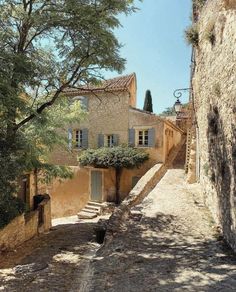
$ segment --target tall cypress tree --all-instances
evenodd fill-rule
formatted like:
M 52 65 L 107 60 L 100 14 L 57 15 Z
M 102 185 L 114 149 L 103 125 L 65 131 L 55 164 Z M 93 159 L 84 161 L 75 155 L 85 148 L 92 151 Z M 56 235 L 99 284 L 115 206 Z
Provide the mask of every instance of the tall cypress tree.
M 153 112 L 153 108 L 152 101 L 151 91 L 149 90 L 147 90 L 145 96 L 145 98 L 143 110 L 150 112 Z

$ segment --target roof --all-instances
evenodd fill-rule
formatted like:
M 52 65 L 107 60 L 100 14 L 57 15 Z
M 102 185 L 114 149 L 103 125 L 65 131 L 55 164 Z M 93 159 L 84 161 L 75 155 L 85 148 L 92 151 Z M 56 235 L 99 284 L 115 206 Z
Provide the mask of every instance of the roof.
M 167 119 L 163 119 L 162 117 L 157 115 L 154 113 L 153 113 L 139 109 L 132 107 L 128 107 L 131 109 L 129 110 L 133 110 L 136 111 L 140 113 L 154 116 L 157 120 L 162 121 L 164 123 L 165 123 L 173 128 L 174 128 L 179 131 L 183 133 L 184 131 L 181 129 L 171 121 Z
M 123 91 L 128 90 L 128 88 L 133 79 L 137 80 L 136 79 L 136 75 L 137 74 L 133 73 L 132 74 L 123 76 L 121 76 L 103 81 L 98 85 L 93 85 L 89 84 L 74 88 L 69 88 L 65 90 L 67 92 L 79 94 L 94 92 L 105 91 L 111 91 L 109 92 L 116 91 Z

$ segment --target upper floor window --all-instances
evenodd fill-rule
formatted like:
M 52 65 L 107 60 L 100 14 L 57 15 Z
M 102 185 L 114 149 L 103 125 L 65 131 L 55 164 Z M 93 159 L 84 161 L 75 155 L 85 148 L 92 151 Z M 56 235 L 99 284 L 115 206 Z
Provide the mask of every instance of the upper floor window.
M 114 136 L 112 135 L 107 135 L 106 138 L 106 143 L 105 143 L 107 147 L 111 147 L 114 146 Z
M 134 128 L 130 128 L 129 131 L 129 135 L 128 142 L 129 140 L 129 145 L 135 147 L 156 147 L 156 133 L 155 128 L 149 128 L 145 127 L 146 128 L 142 127 L 136 129 Z
M 76 100 L 80 101 L 81 107 L 83 109 L 87 111 L 88 109 L 88 97 L 82 96 L 77 96 L 73 98 L 73 101 L 77 101 Z
M 70 150 L 74 149 L 72 148 L 83 149 L 81 148 L 86 149 L 88 148 L 88 129 L 73 129 L 69 128 L 68 131 L 68 146 L 69 150 Z
M 119 142 L 119 136 L 116 134 L 109 134 L 105 135 L 103 134 L 99 134 L 98 137 L 98 147 L 109 147 L 118 146 Z
M 75 147 L 78 148 L 82 148 L 83 139 L 83 135 L 82 130 L 75 130 Z
M 138 146 L 148 146 L 148 130 L 139 130 L 138 133 Z

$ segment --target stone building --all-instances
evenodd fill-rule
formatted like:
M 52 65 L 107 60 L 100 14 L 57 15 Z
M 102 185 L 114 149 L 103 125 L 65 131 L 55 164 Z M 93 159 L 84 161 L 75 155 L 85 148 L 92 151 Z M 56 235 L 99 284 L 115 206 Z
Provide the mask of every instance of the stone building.
M 153 113 L 143 111 L 136 108 L 136 78 L 135 73 L 127 76 L 123 76 L 105 81 L 99 86 L 94 87 L 90 86 L 80 90 L 74 89 L 70 89 L 66 93 L 72 100 L 80 100 L 82 105 L 87 112 L 87 117 L 83 122 L 79 122 L 68 126 L 68 135 L 70 152 L 60 149 L 56 149 L 52 154 L 51 160 L 54 164 L 71 166 L 75 175 L 72 179 L 63 181 L 55 180 L 48 188 L 51 197 L 53 217 L 61 217 L 75 214 L 86 205 L 89 200 L 99 202 L 110 201 L 114 201 L 115 197 L 115 175 L 113 171 L 109 169 L 94 169 L 90 167 L 81 168 L 78 164 L 77 158 L 83 149 L 103 147 L 104 146 L 108 147 L 125 144 L 144 149 L 149 152 L 150 158 L 140 169 L 124 170 L 122 174 L 120 192 L 121 198 L 124 198 L 142 175 L 149 169 L 158 162 L 163 163 L 165 162 L 171 149 L 180 142 L 183 131 L 169 121 L 165 121 Z
M 203 188 L 205 196 L 205 201 L 212 213 L 215 219 L 222 228 L 223 234 L 232 247 L 236 250 L 236 0 L 208 0 L 200 11 L 194 6 L 194 20 L 196 23 L 198 31 L 198 44 L 194 44 L 194 62 L 192 83 L 193 89 L 193 110 L 195 121 L 195 125 L 193 133 L 192 150 L 192 161 L 190 167 L 190 172 L 194 171 Z

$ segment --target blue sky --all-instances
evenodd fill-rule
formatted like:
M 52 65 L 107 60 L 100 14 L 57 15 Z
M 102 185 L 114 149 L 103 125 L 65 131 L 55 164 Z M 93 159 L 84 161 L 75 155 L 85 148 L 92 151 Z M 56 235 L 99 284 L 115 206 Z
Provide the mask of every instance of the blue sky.
M 137 5 L 141 10 L 127 17 L 122 15 L 120 19 L 123 27 L 116 30 L 116 35 L 120 41 L 124 46 L 121 50 L 121 56 L 127 59 L 126 69 L 122 75 L 134 72 L 137 74 L 137 107 L 142 109 L 146 89 L 150 89 L 152 94 L 153 104 L 155 113 L 160 113 L 167 107 L 172 106 L 176 100 L 173 96 L 173 91 L 178 88 L 189 87 L 190 71 L 190 62 L 191 48 L 187 46 L 184 37 L 184 30 L 190 24 L 191 4 L 192 0 L 145 0 L 141 3 L 137 1 Z M 107 73 L 106 78 L 118 75 Z M 187 101 L 188 97 L 182 99 L 183 102 Z

